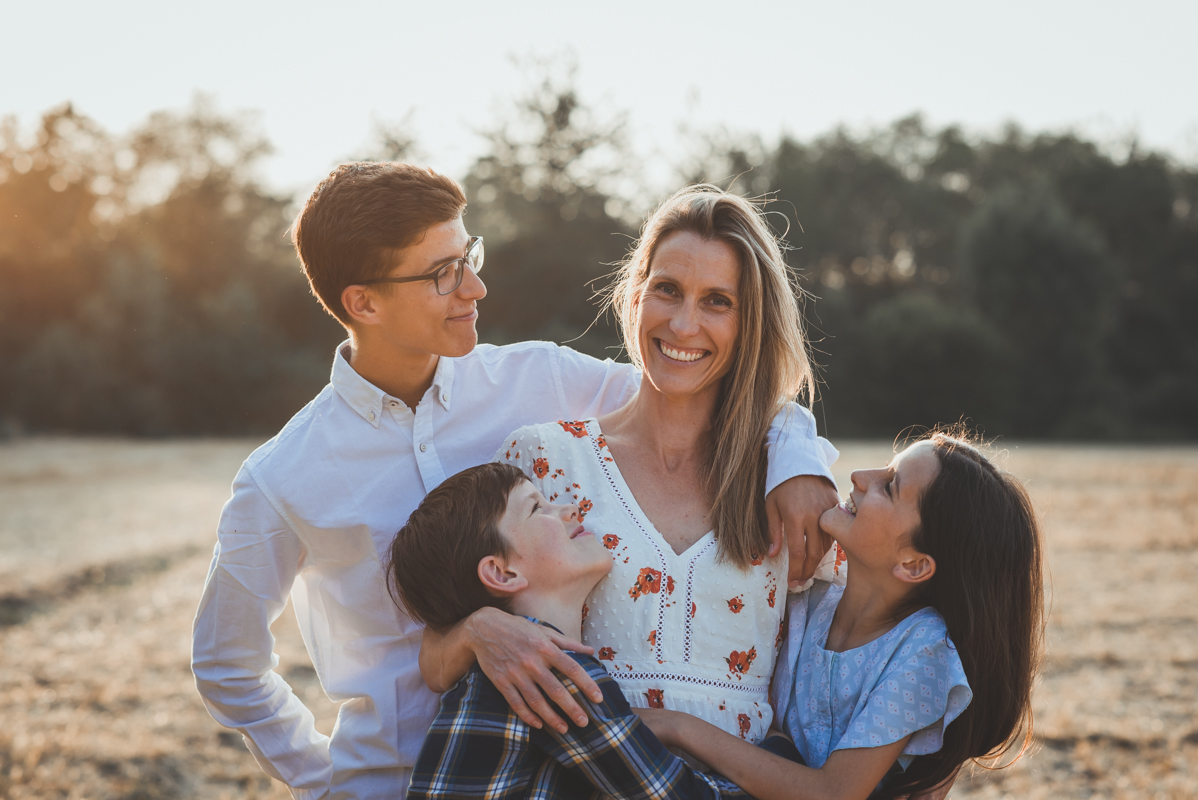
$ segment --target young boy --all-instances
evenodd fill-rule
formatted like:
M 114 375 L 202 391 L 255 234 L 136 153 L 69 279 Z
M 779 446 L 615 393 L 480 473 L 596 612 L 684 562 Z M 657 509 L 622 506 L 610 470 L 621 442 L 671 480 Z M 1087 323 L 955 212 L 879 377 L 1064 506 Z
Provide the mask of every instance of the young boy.
M 447 630 L 482 607 L 495 607 L 532 619 L 570 638 L 580 638 L 584 599 L 611 568 L 611 555 L 580 522 L 577 506 L 550 504 L 518 468 L 491 462 L 457 473 L 430 493 L 395 537 L 389 558 L 389 579 L 398 604 L 432 630 Z M 729 782 L 696 772 L 667 750 L 632 711 L 621 690 L 596 658 L 574 652 L 570 654 L 602 688 L 603 700 L 593 703 L 571 683 L 570 690 L 586 710 L 589 721 L 585 727 L 570 726 L 566 732 L 531 728 L 516 716 L 501 693 L 476 665 L 445 695 L 416 762 L 407 800 L 430 798 L 586 798 L 599 793 L 622 800 L 637 798 L 698 798 L 749 797 Z
M 350 335 L 335 351 L 330 383 L 274 437 L 245 460 L 218 526 L 218 540 L 194 625 L 192 663 L 198 690 L 215 720 L 244 734 L 247 746 L 265 771 L 288 785 L 296 799 L 400 797 L 438 702 L 421 677 L 418 659 L 423 628 L 389 601 L 380 562 L 394 534 L 429 491 L 463 468 L 488 462 L 505 435 L 527 424 L 602 415 L 625 404 L 641 380 L 630 365 L 601 361 L 546 342 L 476 347 L 477 302 L 487 293 L 479 277 L 483 244 L 462 225 L 466 198 L 456 182 L 431 170 L 400 163 L 355 163 L 340 166 L 312 192 L 295 223 L 295 245 L 314 294 Z M 587 717 L 549 669 L 556 668 L 597 698 L 599 689 L 576 662 L 557 648 L 565 639 L 520 618 L 487 607 L 452 629 L 453 641 L 463 643 L 527 722 L 565 727 L 537 686 L 576 721 Z M 788 431 L 772 438 L 767 504 L 772 519 L 785 521 L 794 569 L 803 567 L 803 533 L 815 542 L 820 513 L 838 501 L 814 422 L 808 411 L 792 406 Z M 309 653 L 326 694 L 342 703 L 331 739 L 315 730 L 313 716 L 277 673 L 270 628 L 290 597 Z

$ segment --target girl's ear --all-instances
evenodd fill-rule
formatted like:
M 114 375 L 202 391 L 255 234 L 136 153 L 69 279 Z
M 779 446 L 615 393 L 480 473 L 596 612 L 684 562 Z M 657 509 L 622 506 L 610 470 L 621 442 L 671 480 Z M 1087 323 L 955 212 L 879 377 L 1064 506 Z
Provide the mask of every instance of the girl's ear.
M 499 557 L 492 555 L 481 559 L 478 566 L 478 576 L 485 589 L 491 594 L 497 596 L 511 596 L 528 587 L 528 579 L 512 569 Z
M 903 554 L 903 560 L 894 566 L 893 574 L 901 581 L 913 584 L 921 583 L 931 578 L 935 572 L 936 568 L 935 560 L 929 555 L 908 549 Z

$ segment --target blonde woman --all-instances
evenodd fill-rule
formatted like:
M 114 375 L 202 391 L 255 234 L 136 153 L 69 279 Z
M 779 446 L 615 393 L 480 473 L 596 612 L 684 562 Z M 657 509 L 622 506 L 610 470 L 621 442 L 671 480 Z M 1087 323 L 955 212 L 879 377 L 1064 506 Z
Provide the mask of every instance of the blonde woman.
M 636 248 L 622 268 L 611 296 L 628 352 L 644 375 L 640 391 L 621 409 L 598 419 L 570 420 L 523 428 L 509 436 L 496 458 L 522 467 L 550 502 L 576 503 L 587 527 L 601 538 L 613 557 L 613 570 L 593 591 L 584 610 L 583 638 L 619 683 L 632 706 L 684 710 L 754 743 L 764 737 L 772 718 L 767 692 L 780 636 L 788 578 L 787 552 L 770 557 L 766 509 L 767 433 L 786 402 L 810 391 L 811 371 L 795 296 L 777 242 L 752 202 L 710 187 L 691 187 L 676 194 L 652 215 Z M 791 404 L 792 413 L 809 417 L 807 410 Z

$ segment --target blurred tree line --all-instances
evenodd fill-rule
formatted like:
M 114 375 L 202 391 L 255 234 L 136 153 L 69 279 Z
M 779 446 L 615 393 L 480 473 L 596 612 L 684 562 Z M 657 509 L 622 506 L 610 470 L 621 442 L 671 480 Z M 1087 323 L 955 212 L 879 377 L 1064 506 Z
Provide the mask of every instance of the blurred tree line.
M 706 180 L 761 199 L 789 243 L 822 376 L 818 415 L 830 436 L 892 436 L 904 426 L 970 419 L 991 435 L 1070 438 L 1195 438 L 1198 431 L 1198 170 L 1130 143 L 1120 154 L 1074 134 L 1032 135 L 1012 127 L 996 137 L 972 136 L 955 127 L 933 130 L 913 116 L 866 135 L 839 130 L 807 142 L 711 134 L 691 142 L 691 160 L 676 165 L 678 183 Z M 130 135 L 114 136 L 68 106 L 50 110 L 32 135 L 9 119 L 0 124 L 0 428 L 168 435 L 273 432 L 324 384 L 340 330 L 310 296 L 287 236 L 297 199 L 272 192 L 254 179 L 254 164 L 270 150 L 248 118 L 219 113 L 202 98 L 184 113 L 156 113 Z M 465 177 L 468 230 L 486 236 L 488 297 L 479 304 L 482 341 L 552 338 L 599 356 L 617 356 L 618 336 L 609 318 L 597 317 L 596 293 L 629 246 L 650 203 L 620 115 L 605 118 L 580 101 L 569 73 L 563 78 L 538 77 L 501 122 L 482 132 L 487 146 Z M 381 126 L 367 159 L 411 158 L 417 145 L 404 129 Z

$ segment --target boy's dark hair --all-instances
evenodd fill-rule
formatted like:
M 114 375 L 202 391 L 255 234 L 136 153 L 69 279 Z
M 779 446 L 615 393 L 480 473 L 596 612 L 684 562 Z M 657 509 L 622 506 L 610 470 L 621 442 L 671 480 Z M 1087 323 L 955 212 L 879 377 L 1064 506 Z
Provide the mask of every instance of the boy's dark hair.
M 496 527 L 505 511 L 509 494 L 527 476 L 510 464 L 488 463 L 461 471 L 443 482 L 428 494 L 393 540 L 386 568 L 389 590 L 394 601 L 414 619 L 438 631 L 450 627 L 480 608 L 490 606 L 508 610 L 509 599 L 491 595 L 481 583 L 477 571 L 479 561 L 490 555 L 507 557 L 511 549 Z
M 419 242 L 430 226 L 451 221 L 462 214 L 467 199 L 457 182 L 428 168 L 397 162 L 355 162 L 338 166 L 312 192 L 297 217 L 292 229 L 293 241 L 313 292 L 329 313 L 346 326 L 351 321 L 340 299 L 345 288 L 369 279 L 383 277 L 396 265 L 396 251 Z

